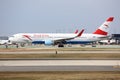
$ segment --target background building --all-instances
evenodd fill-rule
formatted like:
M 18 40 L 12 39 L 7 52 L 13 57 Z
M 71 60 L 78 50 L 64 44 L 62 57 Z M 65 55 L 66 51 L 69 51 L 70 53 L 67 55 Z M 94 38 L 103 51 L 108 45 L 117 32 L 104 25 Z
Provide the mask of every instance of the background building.
M 120 34 L 112 34 L 112 39 L 115 39 L 116 44 L 120 44 Z
M 8 36 L 0 36 L 0 40 L 8 40 Z

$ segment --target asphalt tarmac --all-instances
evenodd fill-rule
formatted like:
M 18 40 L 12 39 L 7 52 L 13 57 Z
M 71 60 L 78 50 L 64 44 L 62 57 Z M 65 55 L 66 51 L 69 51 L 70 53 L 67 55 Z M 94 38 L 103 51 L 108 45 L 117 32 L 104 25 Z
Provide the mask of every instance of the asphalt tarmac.
M 26 72 L 33 71 L 120 71 L 120 68 L 115 68 L 112 66 L 23 66 L 25 67 L 21 66 L 0 66 L 0 71 L 3 72 L 5 71 L 10 72 L 8 71 L 12 72 L 16 72 L 16 71 L 21 72 L 28 71 Z
M 120 71 L 120 60 L 13 60 L 9 61 L 11 60 L 7 61 L 6 60 L 4 61 L 0 61 L 0 71 Z

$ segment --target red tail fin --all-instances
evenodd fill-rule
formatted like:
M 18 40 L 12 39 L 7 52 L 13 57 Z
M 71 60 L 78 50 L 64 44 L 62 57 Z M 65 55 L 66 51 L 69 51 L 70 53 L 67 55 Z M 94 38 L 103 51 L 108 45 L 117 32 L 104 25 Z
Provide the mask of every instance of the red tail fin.
M 109 17 L 97 30 L 92 34 L 94 34 L 107 35 L 108 33 L 109 28 L 109 24 L 113 21 L 114 17 Z

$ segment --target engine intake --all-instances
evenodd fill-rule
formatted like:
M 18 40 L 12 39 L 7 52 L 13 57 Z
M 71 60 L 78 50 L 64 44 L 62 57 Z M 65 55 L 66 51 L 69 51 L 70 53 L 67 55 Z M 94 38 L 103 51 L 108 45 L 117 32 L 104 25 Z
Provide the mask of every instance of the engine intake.
M 45 45 L 53 45 L 55 43 L 51 40 L 45 40 Z

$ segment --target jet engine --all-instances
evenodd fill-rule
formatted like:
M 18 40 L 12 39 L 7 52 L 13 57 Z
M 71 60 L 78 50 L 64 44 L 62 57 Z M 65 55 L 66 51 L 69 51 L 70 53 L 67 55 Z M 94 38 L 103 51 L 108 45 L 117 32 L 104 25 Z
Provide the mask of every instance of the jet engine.
M 55 43 L 51 40 L 45 40 L 45 45 L 53 45 Z

